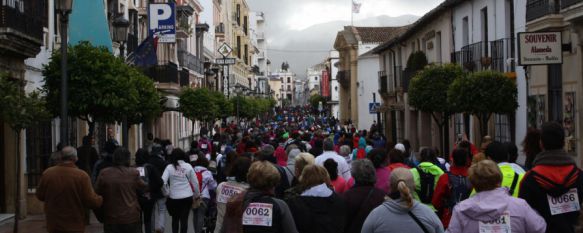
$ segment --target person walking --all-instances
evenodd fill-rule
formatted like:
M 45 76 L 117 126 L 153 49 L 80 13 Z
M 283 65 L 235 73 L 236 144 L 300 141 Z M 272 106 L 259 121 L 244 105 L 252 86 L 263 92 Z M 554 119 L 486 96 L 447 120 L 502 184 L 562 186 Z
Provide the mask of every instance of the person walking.
M 469 197 L 472 190 L 472 187 L 468 177 L 468 166 L 467 168 L 468 161 L 471 157 L 470 152 L 464 149 L 454 149 L 452 154 L 453 162 L 453 166 L 450 167 L 450 171 L 440 176 L 436 185 L 432 200 L 432 204 L 436 209 L 445 229 L 447 228 L 455 205 Z
M 359 160 L 353 162 L 351 170 L 351 174 L 355 182 L 354 186 L 341 195 L 346 202 L 347 206 L 347 223 L 346 221 L 344 232 L 349 233 L 360 233 L 364 222 L 366 218 L 373 209 L 383 203 L 385 195 L 384 191 L 379 189 L 375 188 L 376 180 L 376 172 L 374 166 L 370 160 L 365 159 Z
M 76 163 L 77 167 L 86 172 L 91 178 L 94 165 L 96 164 L 99 159 L 98 151 L 93 147 L 94 141 L 91 136 L 83 136 L 83 142 L 82 146 L 77 149 L 78 159 Z M 86 209 L 85 215 L 86 223 L 89 224 L 90 220 L 90 210 Z
M 256 161 L 251 166 L 247 175 L 247 180 L 250 186 L 249 190 L 241 193 L 232 198 L 227 204 L 227 209 L 223 223 L 224 232 L 231 233 L 298 233 L 293 217 L 287 204 L 283 201 L 274 197 L 275 187 L 281 181 L 280 174 L 273 164 L 267 161 Z
M 155 233 L 164 233 L 167 212 L 166 205 L 167 198 L 162 191 L 162 186 L 157 189 L 150 190 L 151 197 L 155 200 L 154 208 L 153 210 L 154 214 L 152 215 L 154 224 Z M 157 143 L 154 143 L 151 149 L 150 158 L 149 156 L 148 163 L 151 164 L 160 174 L 160 180 L 162 173 L 165 169 L 167 165 L 163 155 L 163 149 L 161 145 Z
M 190 161 L 183 150 L 176 148 L 171 152 L 170 156 L 171 164 L 167 165 L 162 175 L 162 179 L 165 187 L 162 188 L 168 190 L 168 196 L 166 204 L 169 213 L 172 218 L 172 233 L 186 233 L 188 228 L 188 218 L 193 201 L 194 198 L 199 198 L 200 192 L 198 182 L 194 170 L 191 165 L 184 161 Z
M 418 166 L 410 169 L 410 170 L 413 175 L 415 183 L 415 198 L 435 210 L 431 203 L 434 191 L 438 180 L 440 176 L 444 173 L 442 169 L 434 163 L 436 160 L 436 152 L 432 149 L 426 148 L 420 151 L 420 162 Z
M 325 168 L 317 165 L 307 165 L 304 169 L 299 179 L 300 185 L 303 191 L 301 195 L 287 201 L 299 233 L 330 233 L 343 232 L 346 219 L 346 203 L 332 189 L 329 176 Z
M 374 209 L 368 216 L 365 221 L 362 228 L 362 233 L 400 233 L 404 232 L 413 233 L 440 233 L 444 232 L 441 222 L 431 208 L 415 200 L 412 195 L 412 191 L 416 188 L 413 176 L 410 170 L 403 168 L 398 168 L 392 171 L 390 179 L 391 183 L 391 190 L 390 199 Z
M 95 189 L 97 193 L 103 196 L 103 220 L 105 233 L 139 233 L 141 229 L 140 218 L 141 209 L 139 204 L 137 191 L 146 189 L 146 185 L 139 176 L 139 172 L 135 169 L 129 168 L 130 158 L 130 152 L 126 149 L 122 147 L 116 149 L 113 155 L 113 166 L 103 169 L 99 175 L 95 185 Z
M 250 187 L 247 183 L 247 175 L 249 168 L 251 165 L 251 159 L 243 157 L 237 157 L 232 163 L 231 169 L 227 171 L 227 181 L 223 182 L 218 185 L 216 194 L 217 196 L 217 216 L 216 225 L 214 233 L 219 233 L 223 232 L 223 220 L 225 215 L 227 202 L 233 197 L 247 190 Z
M 484 152 L 486 157 L 497 163 L 502 173 L 503 177 L 501 186 L 508 188 L 508 193 L 514 197 L 518 197 L 520 185 L 524 175 L 524 170 L 521 169 L 517 170 L 508 162 L 509 154 L 506 146 L 500 142 L 494 141 L 489 143 Z
M 329 175 L 331 183 L 332 186 L 334 191 L 339 194 L 344 193 L 347 189 L 347 182 L 340 176 L 338 176 L 338 168 L 337 170 L 338 165 L 333 159 L 329 159 L 324 162 L 324 167 L 327 171 Z
M 334 144 L 332 139 L 326 138 L 323 143 L 323 148 L 324 152 L 319 156 L 316 155 L 315 162 L 316 165 L 323 166 L 324 162 L 328 159 L 332 158 L 334 160 L 338 163 L 338 174 L 348 181 L 351 177 L 350 172 L 350 168 L 347 163 L 345 158 L 337 154 L 334 150 Z
M 85 208 L 95 209 L 101 207 L 103 201 L 102 197 L 96 194 L 92 188 L 91 181 L 88 174 L 82 170 L 77 168 L 75 164 L 77 160 L 77 153 L 75 148 L 67 146 L 61 150 L 60 163 L 45 170 L 42 175 L 36 192 L 36 196 L 40 201 L 44 202 L 44 209 L 48 232 L 53 233 L 64 232 L 81 233 L 85 232 L 86 223 L 85 220 Z
M 478 232 L 491 232 L 495 229 L 499 232 L 528 233 L 544 233 L 546 228 L 546 224 L 543 218 L 527 204 L 525 200 L 510 196 L 505 188 L 501 188 L 501 184 L 503 180 L 502 172 L 495 162 L 488 160 L 484 160 L 471 166 L 469 170 L 469 180 L 478 193 L 475 196 L 471 197 L 455 206 L 447 233 L 453 233 Z M 554 232 L 565 232 L 563 231 L 551 231 Z
M 388 169 L 393 170 L 400 167 L 403 168 L 410 169 L 410 167 L 405 164 L 405 158 L 403 153 L 399 150 L 393 148 L 392 150 L 391 148 L 388 154 L 389 158 L 389 163 L 390 163 L 387 167 Z
M 154 193 L 160 192 L 162 185 L 161 173 L 157 168 L 150 164 L 148 162 L 150 156 L 146 148 L 142 148 L 137 151 L 135 155 L 135 165 L 140 177 L 148 187 L 147 190 L 138 192 L 138 200 L 140 204 L 142 211 L 142 220 L 144 228 L 144 233 L 151 233 L 153 224 L 152 223 L 152 218 L 154 207 L 156 203 L 158 195 Z
M 375 187 L 381 190 L 386 194 L 390 193 L 390 182 L 389 177 L 390 179 L 391 170 L 385 166 L 389 165 L 388 164 L 388 157 L 386 151 L 383 149 L 374 149 L 366 156 L 373 164 L 376 170 L 376 182 Z
M 211 192 L 214 192 L 217 186 L 217 184 L 213 177 L 212 173 L 208 170 L 209 162 L 205 157 L 200 157 L 192 163 L 195 173 L 198 185 L 201 195 L 201 200 L 197 202 L 199 203 L 198 206 L 192 209 L 193 215 L 193 227 L 196 232 L 202 232 L 207 214 L 211 203 Z
M 519 197 L 523 199 L 534 209 L 542 215 L 547 224 L 547 233 L 555 232 L 574 233 L 580 214 L 580 201 L 583 200 L 583 176 L 572 156 L 568 155 L 564 150 L 565 137 L 563 127 L 556 122 L 542 124 L 541 131 L 540 144 L 544 151 L 537 155 L 533 162 L 533 168 L 524 176 L 519 193 Z

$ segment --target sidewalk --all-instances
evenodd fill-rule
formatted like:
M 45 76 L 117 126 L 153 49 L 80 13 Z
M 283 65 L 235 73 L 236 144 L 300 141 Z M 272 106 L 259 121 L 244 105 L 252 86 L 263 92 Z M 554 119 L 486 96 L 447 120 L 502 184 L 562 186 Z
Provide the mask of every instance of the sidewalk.
M 25 219 L 20 221 L 19 226 L 19 232 L 26 233 L 47 233 L 45 219 L 44 215 L 30 215 Z M 91 225 L 87 226 L 86 233 L 103 233 L 103 225 L 97 221 L 93 216 L 91 220 Z M 8 222 L 0 225 L 0 233 L 12 233 L 14 220 Z

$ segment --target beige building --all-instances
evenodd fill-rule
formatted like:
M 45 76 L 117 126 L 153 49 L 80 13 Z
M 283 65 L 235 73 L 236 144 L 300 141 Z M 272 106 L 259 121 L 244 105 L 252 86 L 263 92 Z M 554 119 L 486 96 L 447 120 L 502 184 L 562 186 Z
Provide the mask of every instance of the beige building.
M 526 67 L 528 76 L 529 99 L 533 104 L 534 109 L 529 109 L 530 124 L 538 127 L 542 123 L 548 121 L 556 121 L 563 124 L 567 138 L 565 149 L 574 156 L 578 156 L 577 163 L 581 164 L 583 152 L 581 136 L 583 132 L 583 116 L 580 111 L 583 107 L 583 46 L 583 0 L 555 0 L 535 1 L 529 0 L 526 6 L 526 32 L 546 32 L 551 31 L 562 33 L 562 48 L 563 64 L 530 66 Z

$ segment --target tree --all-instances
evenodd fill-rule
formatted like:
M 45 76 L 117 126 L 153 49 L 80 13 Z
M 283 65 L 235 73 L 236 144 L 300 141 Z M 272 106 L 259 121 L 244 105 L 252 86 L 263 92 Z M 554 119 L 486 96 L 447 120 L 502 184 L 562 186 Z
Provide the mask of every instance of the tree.
M 315 95 L 310 96 L 309 101 L 310 104 L 313 109 L 314 112 L 320 112 L 319 105 L 320 107 L 320 102 L 322 103 L 322 107 L 326 106 L 327 102 L 326 98 L 318 94 L 313 94 Z M 323 112 L 323 109 L 322 110 Z
M 93 132 L 96 121 L 109 123 L 122 121 L 122 116 L 130 111 L 139 101 L 139 95 L 129 78 L 135 74 L 134 68 L 129 68 L 121 59 L 114 56 L 104 47 L 94 47 L 88 42 L 82 42 L 68 48 L 69 63 L 68 68 L 68 109 L 70 117 L 77 117 L 88 122 L 90 136 Z M 55 51 L 48 64 L 43 67 L 44 84 L 42 91 L 46 96 L 48 108 L 55 117 L 60 111 L 60 97 L 61 69 L 60 65 L 61 55 Z
M 213 98 L 213 96 L 209 90 L 205 88 L 191 89 L 193 88 L 184 88 L 179 96 L 179 111 L 182 112 L 185 117 L 191 120 L 193 125 L 192 134 L 194 137 L 194 125 L 195 121 L 208 122 L 217 118 L 219 110 Z
M 130 83 L 134 90 L 138 92 L 134 93 L 137 97 L 137 104 L 130 105 L 126 111 L 129 125 L 142 123 L 150 121 L 158 117 L 162 112 L 165 100 L 163 100 L 162 96 L 156 88 L 154 83 L 151 79 L 132 67 L 129 71 Z
M 4 120 L 11 128 L 14 132 L 16 137 L 16 180 L 15 211 L 16 214 L 14 228 L 13 232 L 17 233 L 20 216 L 20 192 L 21 180 L 20 176 L 21 170 L 20 157 L 20 153 L 21 134 L 22 130 L 29 128 L 40 122 L 50 119 L 50 114 L 45 107 L 46 105 L 45 99 L 41 96 L 39 92 L 35 91 L 27 95 L 23 88 L 25 83 L 21 80 L 11 79 L 5 74 L 0 74 L 0 101 L 7 107 L 0 108 L 0 114 Z
M 424 67 L 428 65 L 428 61 L 426 56 L 424 52 L 422 51 L 416 51 L 410 55 L 407 61 L 407 68 L 408 70 L 417 71 L 424 69 Z
M 435 122 L 439 127 L 441 148 L 443 152 L 448 152 L 449 135 L 446 129 L 451 115 L 455 112 L 455 108 L 448 100 L 448 89 L 453 82 L 463 76 L 463 70 L 459 66 L 452 64 L 434 65 L 429 66 L 417 73 L 411 81 L 408 92 L 409 100 L 410 105 L 423 112 L 430 113 Z
M 214 91 L 212 91 L 211 94 L 215 103 L 218 108 L 218 118 L 226 118 L 233 115 L 233 106 L 231 102 L 226 98 L 222 92 Z
M 488 129 L 488 121 L 493 113 L 500 114 L 509 114 L 514 112 L 518 106 L 517 97 L 517 88 L 514 82 L 506 77 L 503 73 L 491 71 L 483 71 L 470 74 L 468 77 L 455 80 L 448 90 L 448 100 L 454 107 L 460 111 L 475 115 L 479 119 L 481 137 L 487 135 Z

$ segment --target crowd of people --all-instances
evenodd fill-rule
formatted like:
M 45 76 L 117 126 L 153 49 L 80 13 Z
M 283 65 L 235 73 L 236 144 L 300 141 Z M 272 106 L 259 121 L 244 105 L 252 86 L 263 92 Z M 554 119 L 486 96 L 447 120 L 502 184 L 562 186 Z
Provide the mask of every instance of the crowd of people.
M 130 152 L 110 139 L 99 157 L 91 146 L 78 148 L 64 147 L 59 153 L 56 164 L 44 172 L 37 190 L 37 199 L 44 201 L 48 232 L 83 232 L 91 210 L 103 225 L 106 233 L 165 232 L 166 215 L 171 216 L 172 233 L 186 233 L 190 225 L 194 232 L 234 233 L 238 232 L 329 233 L 417 232 L 422 233 L 457 232 L 527 232 L 532 233 L 577 232 L 583 192 L 583 177 L 573 158 L 564 151 L 564 130 L 558 123 L 546 123 L 539 129 L 529 130 L 523 146 L 528 162 L 523 166 L 517 164 L 518 150 L 514 143 L 500 143 L 485 137 L 478 148 L 462 137 L 447 156 L 432 148 L 421 148 L 417 154 L 406 140 L 396 143 L 387 142 L 376 126 L 358 132 L 350 123 L 341 124 L 333 118 L 319 117 L 302 108 L 280 110 L 269 122 L 254 122 L 243 127 L 238 124 L 216 126 L 211 130 L 201 130 L 200 139 L 193 141 L 187 151 L 174 147 L 169 141 L 156 139 L 136 152 L 132 164 Z

